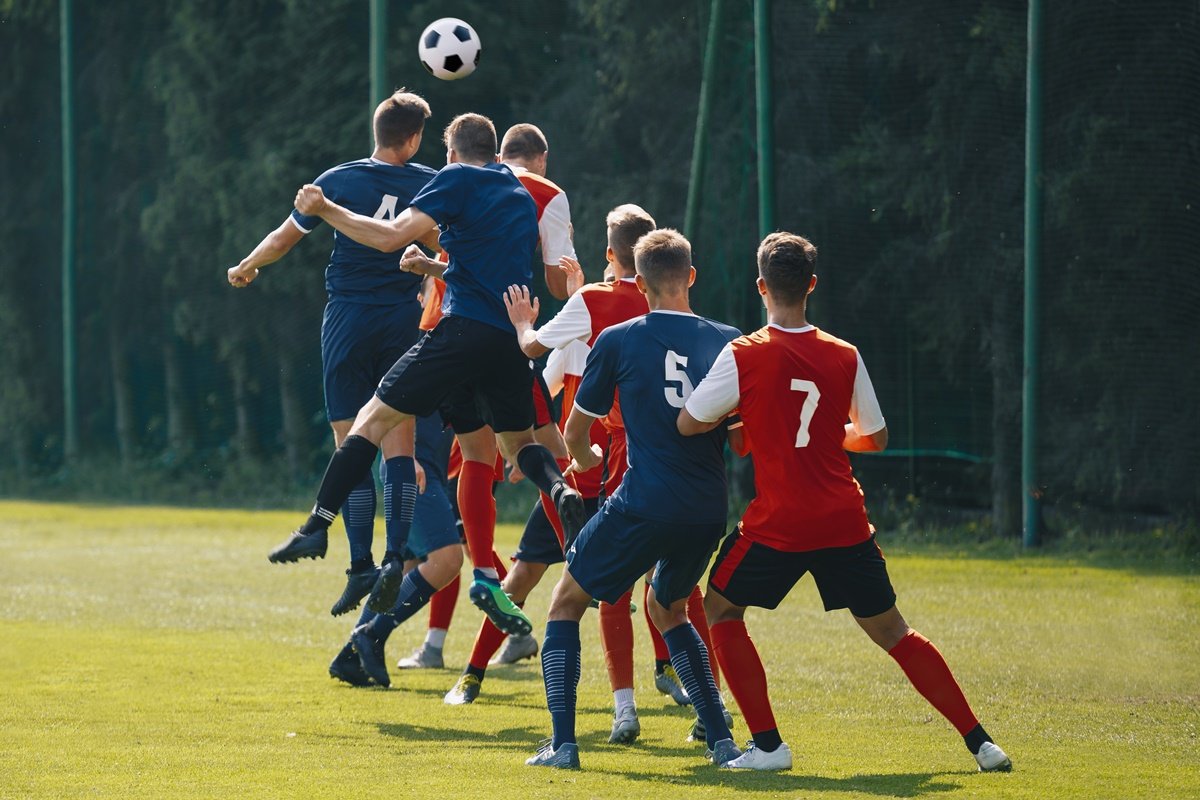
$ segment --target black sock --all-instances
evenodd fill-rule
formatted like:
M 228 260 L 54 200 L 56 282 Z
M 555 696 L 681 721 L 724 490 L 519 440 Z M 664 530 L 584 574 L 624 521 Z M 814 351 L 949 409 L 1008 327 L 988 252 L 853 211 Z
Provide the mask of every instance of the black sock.
M 963 737 L 967 747 L 973 755 L 977 754 L 984 743 L 988 743 L 993 741 L 980 723 Z
M 395 551 L 387 550 L 384 555 L 381 564 L 385 565 L 392 561 L 402 561 L 401 554 Z
M 468 664 L 464 671 L 463 675 L 473 675 L 481 681 L 484 679 L 485 673 L 485 669 L 476 667 Z
M 658 675 L 662 674 L 665 668 L 671 662 L 668 660 L 655 660 L 655 674 Z
M 753 733 L 752 736 L 755 746 L 760 750 L 767 752 L 773 752 L 780 747 L 782 741 L 777 728 L 773 728 L 766 731 Z
M 374 569 L 375 565 L 372 557 L 360 560 L 353 560 L 351 563 L 350 572 L 356 574 L 370 571 Z
M 347 437 L 331 457 L 317 495 L 317 501 L 309 521 L 325 520 L 324 527 L 328 527 L 353 490 L 369 472 L 378 453 L 378 447 L 362 436 L 352 435 Z
M 517 454 L 517 463 L 523 474 L 541 491 L 557 500 L 554 494 L 555 488 L 563 484 L 563 476 L 553 457 L 547 448 L 538 444 L 530 444 L 520 449 Z

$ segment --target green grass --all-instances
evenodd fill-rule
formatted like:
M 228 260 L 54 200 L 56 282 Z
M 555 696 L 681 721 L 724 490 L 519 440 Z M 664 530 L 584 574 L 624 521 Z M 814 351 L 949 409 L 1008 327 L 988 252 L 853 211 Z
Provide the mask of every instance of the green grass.
M 764 656 L 782 733 L 796 754 L 796 769 L 785 774 L 732 774 L 715 771 L 684 738 L 690 717 L 653 691 L 650 648 L 640 613 L 636 621 L 637 690 L 644 737 L 632 748 L 606 745 L 611 703 L 593 613 L 585 619 L 579 724 L 584 771 L 571 773 L 527 769 L 521 764 L 550 729 L 536 663 L 493 669 L 475 706 L 451 708 L 440 703 L 457 670 L 396 673 L 393 690 L 353 690 L 329 680 L 324 669 L 348 632 L 348 621 L 329 618 L 328 607 L 341 588 L 345 546 L 336 538 L 327 561 L 283 567 L 268 564 L 264 554 L 297 522 L 298 514 L 3 503 L 0 516 L 0 798 L 541 797 L 713 797 L 1156 798 L 1200 796 L 1196 758 L 1200 720 L 1200 578 L 1168 563 L 1048 555 L 1029 557 L 1004 550 L 925 545 L 907 550 L 882 538 L 903 613 L 945 653 L 984 724 L 1014 759 L 1014 773 L 981 776 L 954 731 L 913 692 L 894 663 L 870 644 L 844 612 L 824 615 L 811 582 L 804 581 L 776 613 L 751 612 L 748 625 Z M 463 599 L 447 644 L 448 662 L 459 668 L 468 654 L 480 614 Z M 391 663 L 423 638 L 424 616 L 396 632 L 387 649 Z M 535 621 L 543 620 L 549 585 L 536 591 L 529 608 Z M 501 546 L 512 546 L 518 531 L 505 525 L 500 532 Z M 748 735 L 738 718 L 734 736 Z

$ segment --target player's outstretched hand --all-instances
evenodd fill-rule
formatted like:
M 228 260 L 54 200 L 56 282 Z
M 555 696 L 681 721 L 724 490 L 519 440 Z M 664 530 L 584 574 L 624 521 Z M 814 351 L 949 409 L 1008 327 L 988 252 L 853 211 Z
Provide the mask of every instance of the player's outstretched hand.
M 559 267 L 566 275 L 566 286 L 567 296 L 569 297 L 576 293 L 585 284 L 586 280 L 584 273 L 580 264 L 577 260 L 569 256 L 560 256 Z
M 399 267 L 401 271 L 414 273 L 420 275 L 426 275 L 427 273 L 425 266 L 428 260 L 418 246 L 414 244 L 410 244 L 403 253 L 399 263 Z
M 570 463 L 563 472 L 564 477 L 575 474 L 589 471 L 601 463 L 603 459 L 603 452 L 601 448 L 598 444 L 593 443 L 589 448 L 581 453 L 577 454 L 571 453 L 574 457 Z
M 242 288 L 247 286 L 257 278 L 259 274 L 259 269 L 255 268 L 244 268 L 239 265 L 228 269 L 227 274 L 228 281 L 230 285 L 236 288 Z
M 515 327 L 530 326 L 536 321 L 540 305 L 536 297 L 531 298 L 528 287 L 524 286 L 511 285 L 503 296 L 510 320 Z
M 325 208 L 328 202 L 319 186 L 312 184 L 306 184 L 298 190 L 294 203 L 295 208 L 306 216 L 318 216 Z

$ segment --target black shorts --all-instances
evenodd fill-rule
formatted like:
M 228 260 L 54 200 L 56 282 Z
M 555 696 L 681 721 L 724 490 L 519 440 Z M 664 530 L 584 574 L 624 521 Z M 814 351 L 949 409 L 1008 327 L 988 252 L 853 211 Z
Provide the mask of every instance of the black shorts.
M 735 530 L 723 542 L 709 577 L 709 586 L 735 605 L 775 609 L 806 572 L 811 572 L 819 590 L 826 611 L 847 608 L 857 617 L 873 617 L 895 606 L 896 596 L 887 573 L 885 560 L 874 536 L 856 545 L 801 552 L 781 551 L 760 543 L 751 542 Z
M 396 362 L 380 382 L 375 394 L 382 402 L 401 412 L 416 416 L 425 416 L 440 410 L 444 419 L 459 434 L 469 433 L 487 424 L 497 433 L 528 430 L 535 423 L 532 398 L 533 376 L 528 359 L 520 350 L 515 334 L 475 320 L 451 315 L 447 316 Z
M 531 511 L 516 552 L 512 559 L 526 562 L 550 565 L 561 563 L 565 560 L 562 546 L 555 531 L 546 514 L 539 498 Z M 598 498 L 584 498 L 583 502 L 587 518 L 590 519 L 597 511 L 599 504 Z

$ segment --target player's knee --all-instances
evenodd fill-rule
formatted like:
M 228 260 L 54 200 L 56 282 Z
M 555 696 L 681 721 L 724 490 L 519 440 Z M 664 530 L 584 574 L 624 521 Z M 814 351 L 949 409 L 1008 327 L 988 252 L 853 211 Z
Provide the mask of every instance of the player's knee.
M 705 594 L 704 605 L 705 616 L 709 624 L 714 625 L 722 622 L 742 620 L 745 609 L 734 605 L 721 595 L 710 587 Z

